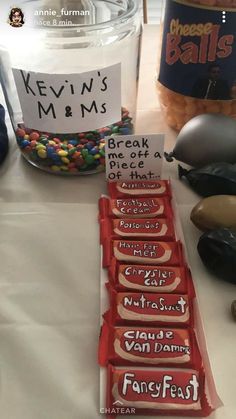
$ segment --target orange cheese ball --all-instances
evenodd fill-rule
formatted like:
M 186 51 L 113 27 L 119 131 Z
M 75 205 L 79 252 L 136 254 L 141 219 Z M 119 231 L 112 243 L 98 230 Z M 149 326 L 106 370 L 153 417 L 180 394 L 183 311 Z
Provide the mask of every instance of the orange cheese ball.
M 236 101 L 233 101 L 232 105 L 231 103 L 231 110 L 232 108 L 231 112 L 231 116 L 234 116 L 235 118 L 236 114 Z
M 226 115 L 230 115 L 232 112 L 232 105 L 231 101 L 221 101 L 221 105 L 220 103 L 221 109 L 221 113 L 225 114 Z

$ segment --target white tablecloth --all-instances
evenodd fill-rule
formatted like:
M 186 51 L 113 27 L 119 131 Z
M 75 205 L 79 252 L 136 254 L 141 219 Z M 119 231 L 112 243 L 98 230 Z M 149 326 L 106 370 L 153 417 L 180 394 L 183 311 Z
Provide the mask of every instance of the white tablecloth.
M 103 174 L 85 177 L 65 178 L 46 174 L 32 167 L 20 157 L 8 119 L 8 124 L 11 146 L 9 156 L 0 170 L 0 256 L 1 264 L 0 287 L 0 417 L 6 419 L 99 419 L 99 370 L 97 364 L 97 347 L 99 332 L 99 243 L 97 217 L 97 202 L 100 195 L 106 192 L 106 182 Z M 236 415 L 236 365 L 235 361 L 236 345 L 235 323 L 230 314 L 230 302 L 236 298 L 236 287 L 213 278 L 204 268 L 197 254 L 196 247 L 199 234 L 189 220 L 189 213 L 199 198 L 182 182 L 177 181 L 175 188 L 181 218 L 203 319 L 210 358 L 218 392 L 225 405 L 210 417 L 217 419 L 235 419 Z M 163 122 L 155 91 L 155 70 L 158 33 L 156 26 L 145 27 L 142 57 L 136 133 L 166 132 L 166 151 L 174 146 L 175 134 Z M 165 164 L 163 177 L 177 178 L 176 163 Z

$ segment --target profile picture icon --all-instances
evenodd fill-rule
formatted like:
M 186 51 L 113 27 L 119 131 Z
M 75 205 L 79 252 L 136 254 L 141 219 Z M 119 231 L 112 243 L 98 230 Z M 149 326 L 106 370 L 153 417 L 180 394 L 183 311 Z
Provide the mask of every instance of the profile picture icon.
M 13 7 L 10 12 L 9 17 L 8 23 L 13 27 L 21 27 L 23 26 L 25 22 L 24 21 L 24 15 L 21 9 L 17 7 Z

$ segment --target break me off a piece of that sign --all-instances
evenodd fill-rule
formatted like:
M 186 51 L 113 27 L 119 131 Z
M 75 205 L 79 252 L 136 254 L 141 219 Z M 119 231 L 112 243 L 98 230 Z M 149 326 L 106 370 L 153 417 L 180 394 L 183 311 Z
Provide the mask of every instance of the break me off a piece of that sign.
M 106 153 L 106 176 L 109 181 L 113 181 L 122 180 L 126 181 L 131 180 L 155 180 L 161 178 L 164 149 L 164 134 L 153 134 L 151 135 L 138 135 L 116 136 L 108 138 L 105 145 Z
M 120 63 L 98 70 L 91 71 L 78 74 L 53 74 L 39 73 L 17 69 L 13 69 L 13 71 L 23 115 L 24 123 L 26 127 L 42 131 L 56 133 L 75 133 L 97 129 L 113 123 L 121 119 L 121 65 Z

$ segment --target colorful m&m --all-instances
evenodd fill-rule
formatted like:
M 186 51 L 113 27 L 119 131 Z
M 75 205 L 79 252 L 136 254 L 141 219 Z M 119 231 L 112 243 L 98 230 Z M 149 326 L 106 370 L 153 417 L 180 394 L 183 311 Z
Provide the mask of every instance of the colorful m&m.
M 132 134 L 133 130 L 132 120 L 127 109 L 122 108 L 122 120 L 116 123 L 93 131 L 75 134 L 60 134 L 40 132 L 36 130 L 29 129 L 20 123 L 16 132 L 17 142 L 25 158 L 34 165 L 48 172 L 59 174 L 88 174 L 102 172 L 105 168 L 105 142 L 107 136 L 116 135 L 127 135 Z

